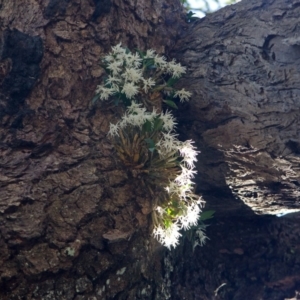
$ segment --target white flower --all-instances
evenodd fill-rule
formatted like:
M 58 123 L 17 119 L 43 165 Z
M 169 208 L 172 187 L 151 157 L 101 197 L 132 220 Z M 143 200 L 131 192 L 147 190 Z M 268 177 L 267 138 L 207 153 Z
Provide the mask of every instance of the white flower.
M 155 56 L 155 50 L 149 49 L 146 51 L 146 55 L 144 57 L 145 59 L 154 58 Z
M 170 132 L 167 133 L 163 132 L 162 133 L 163 136 L 162 139 L 158 141 L 156 145 L 158 149 L 157 150 L 160 156 L 163 157 L 167 154 L 175 150 L 177 150 L 178 144 L 179 141 L 178 141 L 176 137 L 177 135 Z
M 154 118 L 156 118 L 158 115 L 154 109 L 153 112 L 147 112 L 145 107 L 142 107 L 142 104 L 132 101 L 131 105 L 128 108 L 125 114 L 123 115 L 122 120 L 119 125 L 123 128 L 127 126 L 128 125 L 136 126 L 140 127 L 147 121 L 153 122 Z
M 121 70 L 122 62 L 118 61 L 113 61 L 112 63 L 108 64 L 107 69 L 111 70 L 114 76 L 115 75 L 116 75 L 121 72 Z
M 120 128 L 122 128 L 122 129 L 126 127 L 128 124 L 128 114 L 126 111 L 122 117 L 122 119 L 119 123 Z
M 129 114 L 127 118 L 127 123 L 133 126 L 137 126 L 140 127 L 144 124 L 145 120 L 144 121 L 144 116 L 140 114 Z
M 199 197 L 197 201 L 195 202 L 201 207 L 203 207 L 205 203 L 205 201 L 201 198 L 203 197 Z
M 165 234 L 164 238 L 163 243 L 167 248 L 171 249 L 172 245 L 175 248 L 179 242 L 179 239 L 181 235 L 179 231 L 180 230 L 179 226 L 175 223 L 173 223 L 170 227 L 165 230 Z
M 174 93 L 174 98 L 177 97 L 181 98 L 180 99 L 180 102 L 188 101 L 192 94 L 191 92 L 187 91 L 183 88 L 184 89 L 182 89 L 178 91 L 176 91 L 175 95 Z
M 132 101 L 131 104 L 127 109 L 128 112 L 131 113 L 135 112 L 139 109 L 140 109 L 142 105 L 141 103 L 137 103 L 134 101 Z
M 195 247 L 199 245 L 201 246 L 205 245 L 207 239 L 209 239 L 206 235 L 205 230 L 206 226 L 204 225 L 200 226 L 199 226 L 195 233 L 196 233 L 196 235 L 197 239 L 195 241 L 193 247 L 193 251 Z
M 153 112 L 147 112 L 145 107 L 142 107 L 142 104 L 137 103 L 133 101 L 132 101 L 131 105 L 128 108 L 126 112 L 122 117 L 122 119 L 119 123 L 120 128 L 124 128 L 129 125 L 132 126 L 136 126 L 141 127 L 147 121 L 153 122 L 153 121 L 158 115 L 154 109 Z
M 116 84 L 120 83 L 120 79 L 116 77 L 109 75 L 108 76 L 108 77 L 105 82 L 106 86 L 108 84 L 118 85 Z
M 146 79 L 142 78 L 143 82 L 143 86 L 144 84 L 143 88 L 145 92 L 146 93 L 147 93 L 149 88 L 151 89 L 151 87 L 155 86 L 156 82 L 155 84 L 155 81 L 151 78 Z
M 118 123 L 116 124 L 114 124 L 110 123 L 110 129 L 108 133 L 108 135 L 114 136 L 118 136 L 119 135 L 118 131 L 120 127 Z
M 163 56 L 155 55 L 154 60 L 154 64 L 159 67 L 163 69 L 164 68 L 167 66 L 166 58 Z
M 115 59 L 113 55 L 109 54 L 105 56 L 103 60 L 108 63 L 110 63 L 114 61 Z
M 179 189 L 179 187 L 177 183 L 173 181 L 172 180 L 169 184 L 169 186 L 165 187 L 166 190 L 170 195 L 174 193 L 178 193 Z
M 169 228 L 163 228 L 160 226 L 158 226 L 154 229 L 153 234 L 155 238 L 159 240 L 159 242 L 168 248 L 171 249 L 172 245 L 175 248 L 179 242 L 179 237 L 181 236 L 180 231 L 179 233 L 180 228 L 177 223 L 173 223 Z
M 100 99 L 103 100 L 107 100 L 113 93 L 114 95 L 115 90 L 110 88 L 107 88 L 101 85 L 98 85 L 96 90 L 96 94 L 99 94 L 100 95 Z
M 182 228 L 185 230 L 189 229 L 192 226 L 196 226 L 198 222 L 200 215 L 201 210 L 197 204 L 193 203 L 187 207 L 187 210 L 185 215 L 179 217 L 179 220 L 181 224 L 181 228 Z
M 170 131 L 166 133 L 162 133 L 165 141 L 167 141 L 171 142 L 175 144 L 178 140 L 177 140 L 176 136 L 178 136 L 178 134 L 175 134 Z
M 180 76 L 186 72 L 186 67 L 180 65 L 182 64 L 178 63 L 175 63 L 175 60 L 174 60 L 168 63 L 168 72 L 171 73 L 173 78 L 177 78 L 182 77 Z
M 184 185 L 178 186 L 178 191 L 177 193 L 180 199 L 184 201 L 186 201 L 187 198 L 189 198 L 192 192 L 192 188 L 193 182 L 191 180 L 187 180 L 186 184 Z
M 197 171 L 192 170 L 185 167 L 181 165 L 181 171 L 180 175 L 179 175 L 175 178 L 175 182 L 179 184 L 180 185 L 187 185 L 185 184 L 190 183 L 190 179 L 192 179 L 197 172 Z
M 165 213 L 165 211 L 162 207 L 158 206 L 157 206 L 155 210 L 160 214 L 158 215 L 162 215 L 161 216 Z
M 122 44 L 121 43 L 117 44 L 118 45 L 112 47 L 112 52 L 115 54 L 122 54 L 126 53 L 126 49 L 122 47 Z
M 177 123 L 176 124 L 175 119 L 172 114 L 168 111 L 167 111 L 163 114 L 162 112 L 160 117 L 161 121 L 162 119 L 164 123 L 163 125 L 163 129 L 167 131 L 172 131 Z
M 135 107 L 135 108 L 131 110 L 133 114 L 138 116 L 139 118 L 145 120 L 143 119 L 147 119 L 146 118 L 149 113 L 150 112 L 147 112 L 145 107 Z
M 183 201 L 187 201 L 185 200 L 189 199 L 201 206 L 201 204 L 197 201 L 195 202 L 193 198 L 192 200 L 192 187 L 194 183 L 190 180 L 189 179 L 185 179 L 185 184 L 183 185 L 177 184 L 179 183 L 175 181 L 171 181 L 167 187 L 165 187 L 165 189 L 172 197 L 172 195 L 176 195 Z
M 125 53 L 121 53 L 117 54 L 115 59 L 117 60 L 115 61 L 118 61 L 122 63 L 123 66 L 126 57 L 126 53 L 124 52 Z
M 125 94 L 128 99 L 132 99 L 134 95 L 135 96 L 138 92 L 138 87 L 133 84 L 135 83 L 131 82 L 127 82 L 129 83 L 125 83 L 121 92 Z
M 144 119 L 149 121 L 152 122 L 153 122 L 155 118 L 157 118 L 159 114 L 157 112 L 156 108 L 153 108 L 153 111 L 147 115 L 148 116 Z
M 138 53 L 132 54 L 133 53 L 128 53 L 125 57 L 126 66 L 130 68 L 139 68 L 141 65 L 142 59 L 139 55 Z
M 160 238 L 164 236 L 165 232 L 164 228 L 163 227 L 159 225 L 160 226 L 155 227 L 153 231 L 153 234 L 156 239 L 160 240 Z
M 142 75 L 141 70 L 137 70 L 133 68 L 126 68 L 124 74 L 123 72 L 122 77 L 124 77 L 126 81 L 133 81 L 131 82 L 135 83 L 141 80 L 142 79 Z
M 188 140 L 186 141 L 181 143 L 180 147 L 179 148 L 180 155 L 183 157 L 183 161 L 187 166 L 189 168 L 194 168 L 194 162 L 198 161 L 196 157 L 199 152 L 194 149 L 196 148 L 192 145 L 193 141 L 192 140 Z

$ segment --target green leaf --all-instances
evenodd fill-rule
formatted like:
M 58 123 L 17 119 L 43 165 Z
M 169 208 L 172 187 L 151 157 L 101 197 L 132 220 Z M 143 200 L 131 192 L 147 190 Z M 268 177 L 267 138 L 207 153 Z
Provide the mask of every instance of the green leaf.
M 145 140 L 148 145 L 148 148 L 150 152 L 153 152 L 155 149 L 155 144 L 153 140 L 148 138 L 146 139 Z
M 146 58 L 148 59 L 144 59 L 144 66 L 148 68 L 156 68 L 154 64 L 154 59 L 152 58 Z
M 168 219 L 164 219 L 163 221 L 166 229 L 170 227 L 172 225 L 172 221 Z
M 176 83 L 178 83 L 176 82 L 180 79 L 179 78 L 175 78 L 171 77 L 167 82 L 167 86 L 171 87 L 172 86 Z
M 114 103 L 117 107 L 119 104 L 119 98 L 115 97 L 113 99 L 114 101 Z
M 175 211 L 169 208 L 168 207 L 166 211 L 169 216 L 173 216 L 174 212 Z
M 154 121 L 154 125 L 153 127 L 154 131 L 158 131 L 162 129 L 164 123 L 162 119 L 158 118 Z
M 100 63 L 100 67 L 101 67 L 105 70 L 107 74 L 111 75 L 111 71 L 107 68 L 109 66 L 105 63 Z
M 97 94 L 93 97 L 92 101 L 93 105 L 99 98 L 99 94 Z
M 150 64 L 146 67 L 150 70 L 153 70 L 158 68 L 154 65 L 154 64 Z
M 169 106 L 175 109 L 179 109 L 178 108 L 174 101 L 170 100 L 163 100 L 163 102 L 167 104 Z
M 200 18 L 194 17 L 192 16 L 196 14 L 191 11 L 189 11 L 186 15 L 186 22 L 190 23 L 191 22 L 195 21 L 196 20 Z
M 125 51 L 126 55 L 127 54 L 131 53 L 130 49 L 128 47 L 124 47 Z
M 193 15 L 195 15 L 195 13 L 191 11 L 189 11 L 186 16 L 189 20 Z
M 125 106 L 126 107 L 127 107 L 131 105 L 131 100 L 127 98 L 125 94 L 123 93 L 118 93 L 119 97 L 122 101 Z
M 145 58 L 144 57 L 146 53 L 138 49 L 136 49 L 136 53 L 137 51 L 138 53 L 139 54 L 141 58 Z
M 152 122 L 149 121 L 149 120 L 145 120 L 147 121 L 143 124 L 142 131 L 142 133 L 149 132 L 153 131 L 152 130 Z
M 211 210 L 210 211 L 206 211 L 202 212 L 200 216 L 200 220 L 202 221 L 213 218 L 213 216 L 215 212 L 216 211 Z
M 173 199 L 172 200 L 172 207 L 175 209 L 179 209 L 181 207 L 179 202 Z

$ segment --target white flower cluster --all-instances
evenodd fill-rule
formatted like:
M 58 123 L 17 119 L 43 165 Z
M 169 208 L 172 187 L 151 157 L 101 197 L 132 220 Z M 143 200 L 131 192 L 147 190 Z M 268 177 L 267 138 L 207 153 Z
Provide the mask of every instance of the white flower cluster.
M 108 133 L 111 136 L 115 136 L 119 134 L 118 131 L 119 129 L 123 129 L 127 126 L 136 126 L 140 128 L 144 125 L 146 121 L 153 123 L 158 117 L 163 121 L 163 125 L 162 129 L 165 131 L 172 131 L 176 125 L 175 119 L 169 111 L 158 113 L 154 109 L 151 113 L 146 111 L 146 108 L 142 107 L 142 104 L 132 101 L 131 105 L 127 109 L 126 113 L 122 117 L 121 121 L 115 124 L 110 123 L 110 129 Z M 165 145 L 164 143 L 161 145 Z
M 99 96 L 100 100 L 108 100 L 110 96 L 115 95 L 119 96 L 124 94 L 128 100 L 135 99 L 138 94 L 151 92 L 155 86 L 163 84 L 161 78 L 156 74 L 168 74 L 173 78 L 179 78 L 186 72 L 186 68 L 177 63 L 173 59 L 171 62 L 167 62 L 165 56 L 160 56 L 153 50 L 149 50 L 144 54 L 137 53 L 133 54 L 119 44 L 111 48 L 112 52 L 104 57 L 103 62 L 109 74 L 103 85 L 98 85 L 96 91 Z M 177 91 L 174 88 L 173 97 L 175 98 L 179 97 L 181 102 L 188 101 L 192 94 L 184 89 Z M 157 72 L 147 72 L 147 66 L 157 70 Z
M 193 247 L 193 251 L 198 245 L 201 246 L 205 245 L 207 239 L 210 239 L 206 236 L 206 232 L 205 231 L 207 226 L 205 225 L 200 225 L 195 232 L 195 238 Z
M 201 211 L 199 206 L 205 201 L 200 200 L 195 201 L 191 204 L 187 206 L 187 209 L 185 214 L 177 218 L 177 220 L 168 227 L 164 227 L 160 225 L 154 228 L 153 234 L 159 242 L 170 249 L 172 246 L 175 248 L 179 242 L 179 239 L 181 235 L 180 232 L 181 229 L 187 230 L 192 226 L 196 226 L 198 223 Z M 157 207 L 158 211 L 163 215 L 164 211 L 161 212 L 161 207 Z M 202 241 L 201 246 L 205 243 L 205 237 Z
M 149 131 L 148 139 L 141 135 L 145 141 L 152 143 L 145 149 L 152 152 L 151 159 L 155 156 L 161 162 L 165 163 L 162 170 L 164 178 L 161 190 L 167 200 L 162 202 L 156 209 L 155 213 L 156 219 L 153 235 L 164 245 L 170 249 L 178 244 L 181 229 L 189 229 L 192 225 L 197 225 L 201 211 L 202 200 L 193 193 L 194 184 L 192 180 L 196 174 L 195 165 L 197 152 L 191 139 L 183 142 L 178 140 L 174 129 L 177 123 L 172 114 L 168 111 L 158 113 L 155 109 L 151 112 L 153 105 L 148 105 L 152 98 L 146 94 L 150 93 L 162 92 L 170 97 L 179 98 L 181 102 L 188 101 L 192 94 L 184 89 L 176 90 L 171 85 L 186 72 L 186 68 L 173 60 L 168 62 L 164 56 L 160 56 L 150 49 L 145 52 L 132 53 L 119 44 L 112 48 L 112 52 L 104 57 L 103 62 L 108 74 L 103 85 L 98 85 L 96 93 L 101 100 L 107 100 L 111 95 L 123 100 L 128 107 L 121 120 L 115 124 L 110 124 L 108 135 L 112 138 L 120 141 L 124 138 L 123 134 L 132 130 L 136 132 Z M 173 107 L 172 100 L 163 101 Z
M 175 196 L 180 199 L 186 208 L 184 214 L 178 217 L 176 221 L 167 228 L 159 225 L 155 228 L 153 234 L 161 243 L 169 248 L 178 244 L 178 240 L 181 234 L 179 232 L 180 229 L 188 229 L 193 225 L 197 225 L 201 210 L 200 206 L 203 201 L 194 199 L 194 195 L 192 192 L 193 184 L 192 179 L 196 173 L 194 169 L 198 150 L 197 152 L 192 144 L 194 142 L 190 140 L 183 142 L 178 140 L 173 132 L 176 124 L 174 117 L 168 111 L 158 114 L 155 110 L 149 113 L 142 105 L 132 101 L 126 112 L 117 124 L 110 124 L 110 129 L 108 134 L 113 137 L 119 135 L 119 130 L 130 130 L 129 127 L 134 126 L 141 128 L 147 121 L 153 124 L 155 120 L 159 119 L 163 121 L 161 137 L 155 144 L 156 150 L 161 158 L 167 157 L 175 151 L 182 159 L 180 165 L 181 171 L 179 175 L 164 188 L 171 198 Z M 162 218 L 166 212 L 160 206 L 157 209 Z

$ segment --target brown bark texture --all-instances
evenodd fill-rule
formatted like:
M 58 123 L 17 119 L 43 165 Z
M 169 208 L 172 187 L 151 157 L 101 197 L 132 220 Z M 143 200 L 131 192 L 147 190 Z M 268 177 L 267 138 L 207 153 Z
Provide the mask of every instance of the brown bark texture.
M 201 152 L 198 163 L 197 190 L 207 202 L 207 206 L 216 210 L 216 216 L 206 231 L 210 239 L 205 247 L 192 249 L 186 242 L 169 258 L 175 268 L 170 278 L 174 288 L 171 299 L 279 299 L 296 299 L 300 286 L 299 233 L 299 158 L 299 107 L 300 66 L 299 30 L 297 20 L 300 16 L 300 1 L 242 1 L 195 22 L 189 27 L 183 39 L 179 40 L 174 52 L 183 64 L 188 66 L 189 71 L 179 84 L 193 92 L 193 99 L 186 108 L 179 113 L 182 135 L 196 140 Z M 275 217 L 288 212 L 292 213 L 281 218 Z
M 0 299 L 250 299 L 284 299 L 293 296 L 300 285 L 300 241 L 299 220 L 296 213 L 289 218 L 265 215 L 299 210 L 299 71 L 300 46 L 298 22 L 300 15 L 300 1 L 245 1 L 194 22 L 186 22 L 184 12 L 178 0 L 151 1 L 143 0 L 47 0 L 0 0 L 0 80 L 1 84 L 0 99 Z M 176 251 L 166 252 L 151 236 L 151 198 L 120 164 L 107 137 L 109 123 L 118 120 L 121 112 L 112 103 L 92 105 L 91 98 L 104 73 L 98 62 L 118 42 L 131 49 L 152 49 L 178 59 L 188 70 L 187 75 L 177 85 L 193 92 L 191 103 L 181 105 L 176 115 L 179 121 L 178 130 L 182 139 L 193 138 L 200 151 L 198 165 L 197 192 L 202 194 L 207 206 L 217 211 L 207 232 L 210 239 L 205 247 L 193 249 L 193 241 L 185 237 Z
M 277 214 L 299 209 L 299 148 L 299 71 L 298 62 L 299 56 L 298 25 L 295 21 L 299 16 L 299 1 L 245 1 L 221 10 L 195 23 L 189 29 L 184 38 L 177 45 L 181 61 L 190 68 L 187 76 L 179 83 L 183 86 L 188 86 L 193 93 L 191 108 L 186 115 L 186 121 L 190 123 L 193 132 L 201 137 L 205 148 L 199 161 L 204 169 L 200 188 L 213 186 L 229 187 L 234 195 L 240 199 L 258 213 L 269 214 Z M 215 151 L 215 155 L 211 155 L 211 151 Z
M 161 54 L 177 40 L 176 36 L 182 10 L 178 1 L 134 1 L 44 0 L 0 1 L 1 35 L 1 89 L 0 112 L 1 140 L 0 211 L 1 249 L 0 270 L 1 278 L 0 299 L 135 299 L 151 297 L 154 292 L 152 276 L 159 267 L 159 259 L 156 267 L 151 255 L 149 211 L 150 200 L 120 165 L 106 136 L 110 122 L 120 117 L 113 106 L 92 106 L 91 100 L 104 72 L 99 64 L 101 57 L 119 42 L 131 48 L 145 49 L 153 47 Z

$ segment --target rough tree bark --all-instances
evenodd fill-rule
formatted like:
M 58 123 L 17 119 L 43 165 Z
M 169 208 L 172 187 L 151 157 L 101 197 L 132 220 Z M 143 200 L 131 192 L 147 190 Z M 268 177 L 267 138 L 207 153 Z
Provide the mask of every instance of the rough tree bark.
M 297 216 L 279 218 L 270 215 L 299 209 L 299 139 L 298 134 L 299 112 L 299 31 L 297 21 L 300 16 L 300 1 L 264 1 L 260 0 L 246 1 L 224 9 L 202 20 L 187 23 L 179 1 L 83 0 L 23 0 L 1 0 L 0 5 L 1 34 L 0 149 L 0 244 L 1 299 L 168 299 L 282 299 L 293 296 L 300 286 L 299 233 Z M 192 242 L 185 238 L 176 251 L 167 252 L 151 238 L 150 199 L 120 165 L 106 136 L 109 123 L 117 118 L 114 106 L 92 106 L 91 99 L 103 73 L 98 63 L 101 56 L 119 41 L 131 48 L 147 49 L 151 48 L 176 58 L 189 68 L 187 75 L 178 85 L 193 91 L 193 100 L 187 105 L 182 105 L 177 113 L 181 138 L 193 138 L 201 152 L 198 165 L 197 192 L 203 195 L 208 207 L 218 211 L 207 232 L 210 239 L 205 247 L 193 249 Z
M 177 43 L 175 52 L 182 62 L 189 67 L 188 75 L 179 83 L 193 91 L 193 99 L 186 111 L 180 112 L 181 130 L 196 140 L 202 152 L 199 158 L 198 192 L 202 194 L 208 205 L 217 211 L 215 219 L 208 230 L 208 235 L 211 239 L 203 249 L 196 248 L 193 254 L 190 246 L 184 245 L 171 260 L 176 269 L 171 277 L 174 284 L 173 299 L 279 299 L 292 298 L 299 287 L 300 272 L 299 267 L 299 219 L 296 213 L 279 218 L 274 215 L 299 211 L 299 88 L 300 84 L 299 79 L 299 30 L 294 20 L 298 19 L 300 14 L 300 1 L 245 1 L 236 5 L 228 7 L 191 25 L 184 38 Z M 186 261 L 185 256 L 194 258 Z

